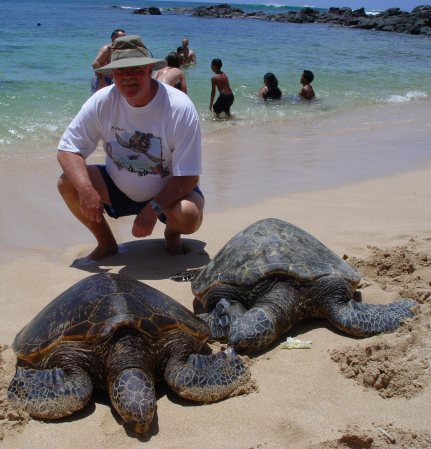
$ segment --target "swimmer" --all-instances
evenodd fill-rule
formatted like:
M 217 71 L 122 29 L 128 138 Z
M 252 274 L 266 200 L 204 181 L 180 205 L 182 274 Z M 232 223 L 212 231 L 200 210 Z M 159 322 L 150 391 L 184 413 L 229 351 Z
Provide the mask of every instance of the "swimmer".
M 301 74 L 300 82 L 303 86 L 299 94 L 300 97 L 307 100 L 311 100 L 315 97 L 315 93 L 311 85 L 311 81 L 312 82 L 314 78 L 314 74 L 310 71 L 308 70 L 304 70 L 302 76 Z
M 278 100 L 282 97 L 282 93 L 278 86 L 278 79 L 273 73 L 269 72 L 264 75 L 264 85 L 259 92 L 259 96 L 265 100 Z

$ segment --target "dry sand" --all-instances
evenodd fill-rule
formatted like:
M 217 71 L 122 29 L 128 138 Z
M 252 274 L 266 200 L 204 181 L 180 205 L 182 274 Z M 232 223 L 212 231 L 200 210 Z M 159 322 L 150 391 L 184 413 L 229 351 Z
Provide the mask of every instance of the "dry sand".
M 94 241 L 71 217 L 56 193 L 55 184 L 59 171 L 54 156 L 33 160 L 8 158 L 3 161 L 0 182 L 1 213 L 0 248 L 0 447 L 7 449 L 43 447 L 62 449 L 140 447 L 147 445 L 155 449 L 257 449 L 360 448 L 431 449 L 431 393 L 431 206 L 431 127 L 423 112 L 429 110 L 429 101 L 420 105 L 370 110 L 282 130 L 274 125 L 257 131 L 230 125 L 221 135 L 204 135 L 205 173 L 202 183 L 207 200 L 206 218 L 200 230 L 184 242 L 193 250 L 184 256 L 168 257 L 162 247 L 163 228 L 159 225 L 151 238 L 140 241 L 131 238 L 129 217 L 112 223 L 121 245 L 121 253 L 85 270 L 70 266 L 74 259 L 92 250 Z M 278 217 L 304 228 L 357 268 L 364 275 L 360 287 L 363 302 L 385 303 L 403 294 L 419 301 L 418 315 L 393 334 L 357 340 L 339 333 L 322 321 L 304 322 L 290 331 L 288 335 L 312 341 L 312 349 L 290 351 L 277 346 L 252 359 L 251 371 L 259 390 L 206 406 L 189 403 L 162 389 L 158 391 L 158 410 L 150 435 L 142 440 L 127 434 L 104 396 L 98 397 L 80 414 L 55 422 L 36 421 L 10 407 L 5 399 L 7 385 L 14 373 L 15 357 L 10 347 L 16 333 L 49 301 L 80 279 L 99 271 L 117 272 L 145 281 L 191 308 L 193 299 L 189 284 L 171 282 L 167 276 L 184 269 L 205 264 L 231 236 L 254 221 L 267 217 Z

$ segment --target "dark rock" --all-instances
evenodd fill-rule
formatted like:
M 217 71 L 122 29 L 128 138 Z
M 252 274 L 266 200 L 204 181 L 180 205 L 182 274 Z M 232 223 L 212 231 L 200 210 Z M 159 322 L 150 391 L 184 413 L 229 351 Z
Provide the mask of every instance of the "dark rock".
M 161 15 L 161 12 L 159 8 L 155 7 L 150 7 L 148 8 L 141 8 L 133 11 L 133 14 L 150 15 Z
M 356 17 L 367 17 L 367 15 L 364 8 L 361 8 L 353 11 L 353 15 Z
M 228 4 L 219 4 L 221 5 L 209 6 L 202 6 L 194 9 L 192 15 L 198 17 L 223 18 L 244 17 L 244 11 L 238 8 L 233 7 Z
M 376 15 L 367 15 L 364 8 L 353 10 L 348 7 L 331 7 L 325 12 L 309 7 L 278 14 L 266 14 L 260 11 L 245 14 L 243 10 L 227 4 L 209 6 L 203 6 L 191 9 L 185 8 L 174 8 L 177 14 L 190 14 L 196 17 L 221 18 L 234 18 L 255 19 L 291 23 L 322 23 L 364 29 L 413 34 L 431 35 L 431 5 L 420 5 L 413 9 L 411 13 L 403 11 L 399 8 L 390 8 Z

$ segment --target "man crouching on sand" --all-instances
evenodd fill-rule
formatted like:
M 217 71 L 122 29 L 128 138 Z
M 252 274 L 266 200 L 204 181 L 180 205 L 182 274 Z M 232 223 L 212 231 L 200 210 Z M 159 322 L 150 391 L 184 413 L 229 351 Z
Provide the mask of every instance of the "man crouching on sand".
M 166 249 L 171 254 L 184 254 L 184 249 L 181 242 L 181 234 L 191 234 L 199 228 L 203 219 L 204 198 L 198 186 L 199 176 L 201 172 L 201 136 L 198 114 L 189 97 L 181 91 L 152 79 L 152 72 L 165 66 L 165 60 L 154 59 L 139 36 L 126 36 L 115 39 L 110 64 L 96 70 L 103 74 L 112 74 L 115 84 L 100 90 L 90 97 L 65 131 L 59 143 L 58 159 L 63 171 L 58 184 L 59 191 L 70 210 L 92 233 L 98 242 L 97 247 L 83 260 L 97 260 L 118 252 L 118 245 L 104 216 L 104 211 L 113 218 L 136 214 L 131 233 L 136 237 L 145 237 L 151 235 L 158 219 L 166 224 L 165 233 Z M 97 147 L 101 139 L 106 154 L 105 165 L 86 165 L 86 159 Z

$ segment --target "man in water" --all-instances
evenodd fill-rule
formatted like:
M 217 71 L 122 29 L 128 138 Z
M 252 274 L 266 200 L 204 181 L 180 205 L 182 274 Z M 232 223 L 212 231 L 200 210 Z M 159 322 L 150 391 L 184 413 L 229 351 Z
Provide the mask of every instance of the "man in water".
M 179 54 L 176 52 L 170 52 L 166 57 L 167 66 L 163 68 L 158 71 L 155 77 L 158 80 L 177 88 L 187 94 L 187 88 L 186 81 L 184 73 L 180 68 L 181 60 Z
M 153 57 L 139 36 L 123 36 L 115 40 L 110 64 L 95 70 L 104 75 L 113 75 L 114 84 L 98 91 L 87 100 L 62 136 L 58 148 L 58 159 L 63 171 L 58 183 L 59 191 L 68 207 L 78 220 L 85 225 L 97 240 L 97 246 L 84 260 L 97 260 L 118 252 L 118 245 L 104 216 L 104 211 L 113 218 L 129 215 L 135 215 L 131 233 L 136 237 L 145 237 L 151 235 L 158 219 L 166 225 L 164 233 L 166 250 L 171 254 L 184 254 L 181 238 L 181 234 L 190 234 L 199 229 L 203 218 L 204 199 L 198 185 L 201 168 L 201 134 L 198 114 L 190 98 L 178 90 L 152 78 L 152 70 L 162 69 L 167 62 Z M 86 160 L 96 149 L 101 139 L 105 152 L 105 165 L 87 165 Z
M 111 34 L 111 44 L 106 44 L 101 47 L 98 52 L 92 64 L 93 69 L 95 70 L 106 65 L 110 63 L 113 45 L 117 37 L 123 36 L 127 33 L 122 29 L 115 29 Z M 92 94 L 101 88 L 106 86 L 112 84 L 112 77 L 104 75 L 99 73 L 95 73 L 92 78 L 91 84 L 91 88 Z
M 184 37 L 182 41 L 184 60 L 183 64 L 186 65 L 191 65 L 196 63 L 197 61 L 195 52 L 189 47 L 189 42 L 188 38 Z
M 215 74 L 211 79 L 212 88 L 211 93 L 209 109 L 218 115 L 222 112 L 225 112 L 226 115 L 230 116 L 230 108 L 234 101 L 234 96 L 229 84 L 229 81 L 227 75 L 221 71 L 222 65 L 222 61 L 217 58 L 212 60 L 211 65 L 211 69 Z M 216 88 L 217 88 L 219 92 L 219 96 L 216 102 L 214 103 Z

